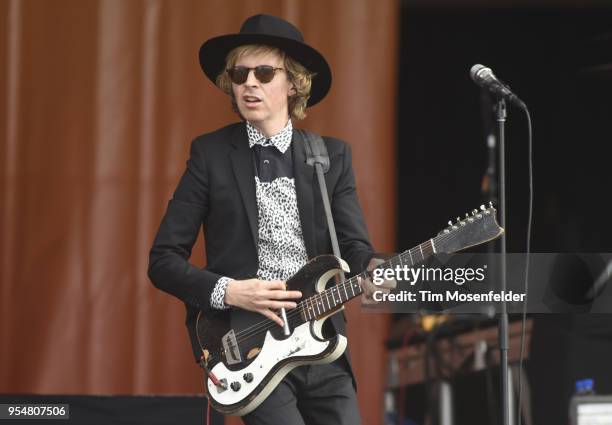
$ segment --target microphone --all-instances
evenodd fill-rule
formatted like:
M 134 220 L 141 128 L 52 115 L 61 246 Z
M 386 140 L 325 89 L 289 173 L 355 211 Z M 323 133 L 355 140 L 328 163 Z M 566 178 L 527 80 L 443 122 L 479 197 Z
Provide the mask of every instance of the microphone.
M 503 83 L 499 81 L 490 68 L 480 64 L 475 64 L 470 71 L 470 77 L 479 86 L 488 90 L 499 97 L 507 100 L 523 110 L 527 109 L 525 103 L 518 98 L 510 89 L 510 88 Z

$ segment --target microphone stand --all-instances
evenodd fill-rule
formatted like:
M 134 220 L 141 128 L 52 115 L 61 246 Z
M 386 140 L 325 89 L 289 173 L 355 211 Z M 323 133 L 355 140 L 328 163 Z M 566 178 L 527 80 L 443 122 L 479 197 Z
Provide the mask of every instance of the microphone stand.
M 508 352 L 509 348 L 508 327 L 508 314 L 506 301 L 502 299 L 499 321 L 499 339 L 501 384 L 502 412 L 502 425 L 510 425 L 510 408 Z M 499 159 L 499 175 L 500 183 L 499 187 L 500 209 L 500 224 L 502 228 L 506 229 L 506 200 L 505 177 L 505 137 L 506 105 L 503 99 L 498 101 L 496 109 L 496 118 L 498 125 Z M 506 232 L 500 237 L 501 267 L 501 290 L 505 292 L 507 287 L 506 276 Z

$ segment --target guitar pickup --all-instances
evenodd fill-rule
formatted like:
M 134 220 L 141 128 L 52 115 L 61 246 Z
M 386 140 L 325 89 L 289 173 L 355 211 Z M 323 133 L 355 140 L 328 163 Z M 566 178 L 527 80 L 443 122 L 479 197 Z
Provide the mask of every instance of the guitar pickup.
M 227 364 L 230 365 L 236 364 L 242 362 L 241 356 L 237 341 L 235 335 L 234 330 L 232 329 L 222 337 L 222 341 L 223 351 Z

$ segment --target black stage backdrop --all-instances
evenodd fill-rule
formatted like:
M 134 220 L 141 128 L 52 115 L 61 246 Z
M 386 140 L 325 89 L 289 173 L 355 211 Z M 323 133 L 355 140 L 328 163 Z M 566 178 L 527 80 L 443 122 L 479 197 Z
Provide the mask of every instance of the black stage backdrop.
M 437 233 L 448 220 L 473 209 L 487 199 L 481 192 L 481 181 L 487 165 L 485 130 L 490 123 L 482 119 L 491 112 L 482 113 L 480 89 L 468 78 L 471 66 L 478 63 L 488 66 L 526 102 L 531 111 L 534 129 L 534 167 L 535 193 L 532 252 L 612 252 L 611 210 L 612 105 L 612 9 L 475 9 L 427 9 L 404 6 L 402 10 L 398 107 L 398 248 L 405 249 Z M 598 393 L 612 393 L 612 319 L 608 316 L 552 316 L 536 318 L 529 368 L 536 424 L 567 424 L 567 404 L 575 379 L 593 376 Z M 507 157 L 507 231 L 509 252 L 525 252 L 528 191 L 526 119 L 520 110 L 509 107 L 506 131 Z M 469 418 L 456 418 L 462 424 Z M 474 407 L 483 405 L 474 400 Z

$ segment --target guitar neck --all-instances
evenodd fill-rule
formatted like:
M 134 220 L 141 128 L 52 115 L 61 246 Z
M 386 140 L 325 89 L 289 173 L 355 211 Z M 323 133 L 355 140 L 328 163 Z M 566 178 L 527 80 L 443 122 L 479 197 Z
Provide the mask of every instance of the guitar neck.
M 492 206 L 485 208 L 483 204 L 480 211 L 473 210 L 471 216 L 466 213 L 466 218 L 462 220 L 458 219 L 455 224 L 449 222 L 449 227 L 443 230 L 439 235 L 393 257 L 379 265 L 374 269 L 392 269 L 410 267 L 420 264 L 436 253 L 452 253 L 493 240 L 502 235 L 505 231 L 496 223 L 495 210 Z M 371 278 L 374 271 L 363 271 L 363 272 L 301 302 L 300 304 L 302 320 L 310 320 L 324 316 L 328 313 L 339 308 L 348 301 L 362 294 L 361 279 Z
M 324 316 L 328 313 L 337 309 L 350 300 L 364 293 L 360 280 L 371 278 L 373 271 L 364 271 L 359 274 L 327 289 L 301 302 L 302 315 L 304 320 L 310 320 Z M 435 237 L 402 253 L 391 258 L 375 267 L 375 269 L 393 269 L 397 266 L 403 267 L 406 266 L 412 267 L 423 262 L 437 252 L 435 246 Z

